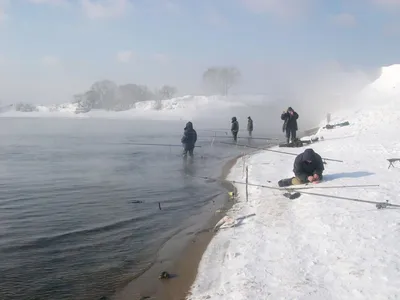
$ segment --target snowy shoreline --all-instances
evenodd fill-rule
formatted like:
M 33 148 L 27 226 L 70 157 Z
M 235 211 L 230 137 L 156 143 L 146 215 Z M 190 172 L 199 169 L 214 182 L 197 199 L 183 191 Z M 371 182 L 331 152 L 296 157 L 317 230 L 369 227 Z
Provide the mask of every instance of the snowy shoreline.
M 192 286 L 190 300 L 215 299 L 376 299 L 400 299 L 400 255 L 397 250 L 400 245 L 399 209 L 389 209 L 378 210 L 374 205 L 303 194 L 298 199 L 290 200 L 282 196 L 283 192 L 254 186 L 249 186 L 249 202 L 245 200 L 245 185 L 236 185 L 239 195 L 238 201 L 227 214 L 238 225 L 223 227 L 211 241 L 201 260 L 195 282 Z M 311 147 L 322 156 L 345 161 L 343 163 L 329 162 L 324 169 L 325 181 L 318 186 L 313 186 L 315 193 L 383 202 L 387 200 L 400 205 L 399 168 L 389 168 L 387 159 L 399 157 L 400 147 L 397 130 L 400 125 L 400 102 L 390 86 L 390 92 L 381 93 L 381 101 L 354 111 L 333 113 L 332 123 L 348 120 L 351 125 L 330 130 L 322 129 L 317 133 L 325 140 L 300 148 L 284 149 L 296 155 Z M 249 182 L 253 184 L 276 186 L 278 180 L 292 175 L 294 156 L 261 151 L 237 162 L 227 179 L 244 182 L 243 162 L 249 167 Z M 379 183 L 379 187 L 321 189 L 331 186 L 365 185 Z M 238 218 L 246 218 L 238 223 Z M 375 82 L 372 87 L 380 86 Z

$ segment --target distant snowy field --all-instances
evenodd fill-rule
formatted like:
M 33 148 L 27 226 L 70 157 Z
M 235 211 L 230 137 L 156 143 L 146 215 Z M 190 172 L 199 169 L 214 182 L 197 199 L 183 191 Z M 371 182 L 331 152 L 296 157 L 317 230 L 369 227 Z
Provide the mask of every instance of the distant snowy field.
M 167 119 L 179 120 L 183 116 L 190 118 L 194 118 L 198 116 L 225 110 L 257 105 L 264 105 L 270 101 L 266 96 L 243 95 L 241 96 L 192 96 L 189 95 L 161 101 L 160 109 L 155 109 L 158 105 L 157 101 L 149 101 L 137 102 L 133 108 L 129 110 L 120 112 L 101 110 L 92 110 L 86 113 L 75 113 L 79 105 L 70 103 L 55 105 L 36 105 L 37 112 L 21 112 L 15 111 L 12 107 L 0 113 L 0 117 L 47 117 L 94 118 L 134 118 Z
M 290 200 L 282 196 L 282 191 L 249 186 L 249 203 L 244 199 L 245 186 L 238 183 L 239 200 L 227 214 L 236 225 L 240 217 L 250 216 L 235 226 L 221 229 L 207 249 L 200 263 L 199 272 L 191 290 L 190 300 L 295 299 L 319 300 L 324 299 L 400 299 L 400 209 L 390 208 L 379 210 L 372 204 L 361 203 L 303 194 L 298 199 Z M 398 133 L 400 126 L 400 65 L 382 68 L 381 77 L 362 91 L 353 111 L 333 112 L 331 124 L 349 120 L 350 126 L 330 130 L 322 129 L 316 134 L 325 140 L 309 146 L 324 157 L 341 160 L 345 163 L 329 162 L 325 167 L 325 180 L 319 187 L 344 185 L 379 184 L 379 187 L 359 188 L 339 188 L 325 189 L 314 186 L 310 192 L 382 202 L 387 200 L 395 204 L 400 204 L 400 162 L 395 163 L 396 168 L 388 168 L 388 158 L 400 158 L 400 139 Z M 239 161 L 229 175 L 229 180 L 244 181 L 244 163 L 249 167 L 249 183 L 276 186 L 278 180 L 292 175 L 294 156 L 280 154 L 263 151 Z M 297 154 L 308 147 L 283 150 Z

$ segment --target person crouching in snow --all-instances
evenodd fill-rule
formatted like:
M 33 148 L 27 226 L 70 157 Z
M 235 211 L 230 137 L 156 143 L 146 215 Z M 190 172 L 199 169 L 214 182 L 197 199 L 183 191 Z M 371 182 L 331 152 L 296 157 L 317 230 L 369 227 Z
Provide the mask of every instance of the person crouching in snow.
M 281 187 L 303 184 L 312 182 L 317 183 L 323 179 L 324 164 L 320 155 L 316 153 L 313 149 L 306 149 L 305 151 L 297 156 L 294 162 L 294 168 L 293 170 L 295 177 L 280 180 L 277 184 Z

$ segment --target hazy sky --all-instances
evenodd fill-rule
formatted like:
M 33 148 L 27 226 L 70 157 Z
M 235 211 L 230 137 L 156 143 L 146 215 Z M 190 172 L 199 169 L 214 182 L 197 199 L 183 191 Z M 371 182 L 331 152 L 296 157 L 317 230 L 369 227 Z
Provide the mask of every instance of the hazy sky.
M 170 83 L 185 91 L 197 90 L 201 81 L 201 73 L 207 66 L 229 64 L 238 66 L 244 74 L 243 91 L 252 90 L 265 93 L 264 83 L 285 77 L 284 73 L 295 65 L 300 69 L 306 70 L 310 66 L 349 66 L 353 68 L 376 67 L 400 62 L 400 0 L 182 0 L 0 0 L 0 101 L 33 98 L 48 102 L 57 97 L 63 100 L 87 88 L 96 80 L 108 78 L 119 83 L 139 83 L 153 86 Z M 281 75 L 273 76 L 275 70 L 280 70 Z

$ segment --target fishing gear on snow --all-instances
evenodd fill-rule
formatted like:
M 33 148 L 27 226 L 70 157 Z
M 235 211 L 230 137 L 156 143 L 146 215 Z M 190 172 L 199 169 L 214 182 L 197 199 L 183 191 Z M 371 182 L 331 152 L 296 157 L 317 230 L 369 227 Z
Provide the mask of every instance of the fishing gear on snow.
M 247 183 L 247 185 L 270 189 L 275 190 L 285 190 L 288 192 L 283 194 L 286 198 L 293 199 L 299 198 L 301 194 L 305 194 L 310 195 L 330 198 L 358 202 L 364 203 L 375 204 L 377 209 L 381 209 L 389 207 L 400 208 L 400 204 L 393 204 L 386 200 L 386 202 L 382 202 L 366 200 L 354 198 L 323 194 L 319 193 L 309 192 L 303 192 L 305 191 L 298 192 L 299 190 L 320 188 L 324 189 L 335 188 L 349 188 L 372 187 L 377 187 L 380 185 L 361 185 L 339 186 L 320 186 L 298 187 L 291 186 L 289 187 L 276 187 L 264 185 Z M 196 177 L 208 180 L 220 181 L 224 181 L 229 182 L 235 184 L 246 184 L 245 182 L 225 180 L 201 176 L 191 176 Z M 270 180 L 266 182 L 271 182 Z
M 390 158 L 392 159 L 387 159 L 389 162 L 388 170 L 392 165 L 392 167 L 396 167 L 394 165 L 394 162 L 399 161 L 400 161 L 400 158 Z
M 309 195 L 338 199 L 350 201 L 359 202 L 364 203 L 375 204 L 377 209 L 380 209 L 385 208 L 390 206 L 391 207 L 400 208 L 400 205 L 398 204 L 393 204 L 386 200 L 386 202 L 381 202 L 375 201 L 365 200 L 354 198 L 338 196 L 322 194 L 310 192 L 301 192 L 301 193 Z
M 294 190 L 315 189 L 319 188 L 324 189 L 331 189 L 338 188 L 336 189 L 345 188 L 357 188 L 374 187 L 378 187 L 381 185 L 377 184 L 353 185 L 344 185 L 328 186 L 324 186 L 312 185 L 304 184 L 300 187 L 296 188 L 294 186 L 286 187 L 277 187 L 258 184 L 249 183 L 238 181 L 229 180 L 223 179 L 218 179 L 209 177 L 201 176 L 195 176 L 187 175 L 189 176 L 203 179 L 207 180 L 218 181 L 222 181 L 229 182 L 235 184 L 240 184 L 252 186 L 265 188 L 277 190 L 286 190 L 290 191 Z M 267 180 L 268 183 L 272 183 L 271 181 Z

